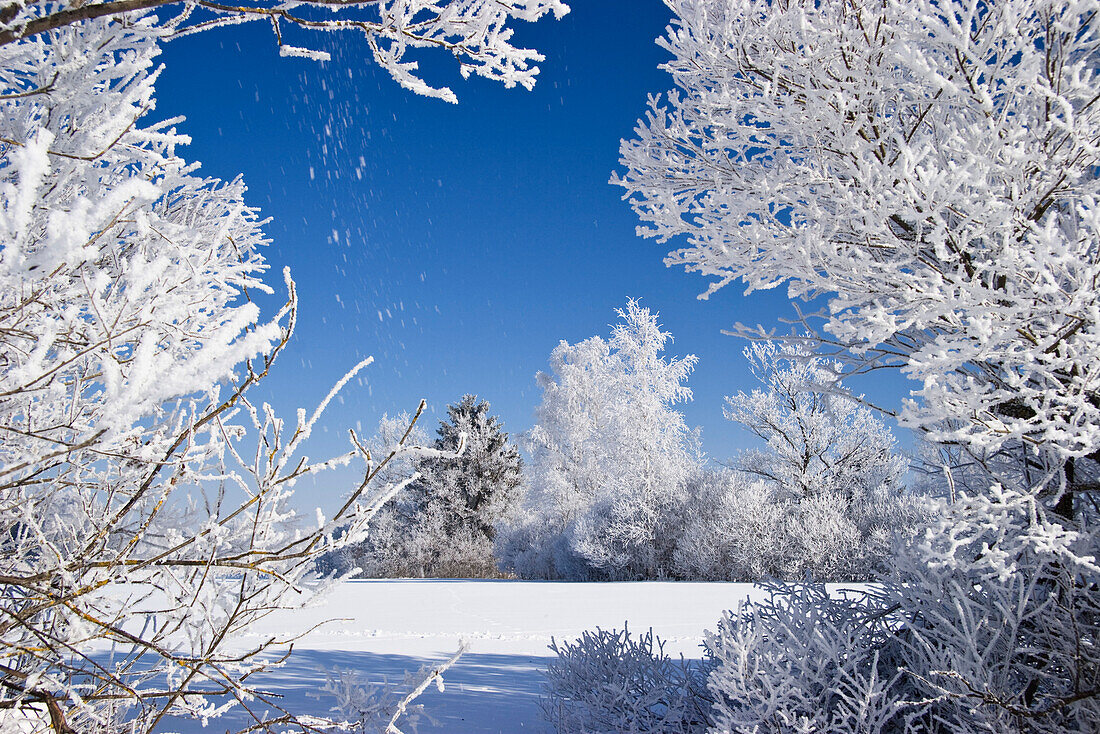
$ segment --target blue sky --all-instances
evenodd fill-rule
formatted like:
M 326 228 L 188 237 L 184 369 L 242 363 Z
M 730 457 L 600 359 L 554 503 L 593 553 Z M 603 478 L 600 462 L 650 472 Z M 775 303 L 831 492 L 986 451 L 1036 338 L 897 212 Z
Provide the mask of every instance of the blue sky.
M 670 19 L 660 0 L 576 0 L 564 20 L 517 25 L 516 41 L 547 55 L 535 90 L 511 89 L 479 79 L 463 81 L 451 61 L 433 53 L 420 57 L 428 82 L 449 85 L 460 98 L 457 106 L 405 92 L 371 62 L 365 44 L 351 35 L 314 37 L 334 54 L 330 63 L 279 57 L 269 31 L 259 24 L 210 32 L 171 42 L 161 58 L 166 67 L 158 85 L 157 118 L 183 114 L 193 143 L 183 155 L 203 163 L 203 174 L 227 179 L 243 173 L 251 202 L 269 216 L 271 283 L 288 264 L 298 285 L 301 307 L 297 335 L 261 394 L 289 418 L 296 406 L 312 407 L 345 370 L 368 354 L 377 360 L 331 410 L 319 441 L 343 441 L 343 427 L 360 425 L 369 432 L 381 414 L 414 409 L 422 396 L 430 403 L 426 428 L 433 431 L 447 404 L 470 392 L 489 400 L 511 433 L 528 430 L 541 395 L 534 378 L 559 340 L 575 341 L 608 333 L 616 309 L 632 296 L 656 311 L 675 338 L 671 355 L 697 354 L 700 362 L 690 382 L 696 399 L 682 408 L 690 425 L 703 427 L 704 448 L 715 460 L 729 458 L 749 439 L 722 417 L 723 396 L 754 387 L 741 356 L 742 341 L 720 333 L 737 321 L 773 325 L 794 313 L 782 290 L 745 297 L 733 285 L 703 302 L 704 279 L 663 265 L 667 247 L 635 236 L 636 217 L 608 179 L 617 166 L 619 140 L 630 135 L 650 93 L 666 91 L 671 78 L 656 67 L 667 57 L 654 43 Z M 897 405 L 905 386 L 897 379 L 858 387 L 878 400 Z M 313 446 L 315 456 L 330 447 Z

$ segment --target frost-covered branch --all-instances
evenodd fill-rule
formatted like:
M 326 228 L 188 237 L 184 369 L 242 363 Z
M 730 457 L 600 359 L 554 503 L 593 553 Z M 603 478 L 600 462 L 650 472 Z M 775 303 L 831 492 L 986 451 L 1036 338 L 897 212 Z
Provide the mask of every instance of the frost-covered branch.
M 109 17 L 124 22 L 155 10 L 165 40 L 206 30 L 258 20 L 270 25 L 281 54 L 327 62 L 329 54 L 313 45 L 307 47 L 288 44 L 284 38 L 289 31 L 352 32 L 366 37 L 375 61 L 404 87 L 414 92 L 454 102 L 457 98 L 448 87 L 433 87 L 418 75 L 418 62 L 405 58 L 412 49 L 435 48 L 454 56 L 464 79 L 474 74 L 499 82 L 510 88 L 517 84 L 532 89 L 543 57 L 536 51 L 512 46 L 510 22 L 517 20 L 533 22 L 550 13 L 559 19 L 570 10 L 561 0 L 450 0 L 442 3 L 429 0 L 251 0 L 239 3 L 210 0 L 108 0 L 104 2 L 12 2 L 0 8 L 0 47 L 86 21 Z

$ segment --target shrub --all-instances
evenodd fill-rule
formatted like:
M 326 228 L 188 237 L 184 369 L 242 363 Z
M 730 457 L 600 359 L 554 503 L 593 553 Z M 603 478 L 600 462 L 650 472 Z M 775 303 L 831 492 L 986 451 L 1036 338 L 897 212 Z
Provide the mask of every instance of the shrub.
M 546 696 L 541 703 L 544 716 L 562 734 L 580 732 L 587 734 L 661 732 L 684 734 L 705 731 L 711 722 L 711 701 L 704 684 L 708 666 L 697 667 L 684 660 L 674 661 L 663 650 L 663 643 L 650 631 L 633 639 L 624 623 L 623 631 L 588 630 L 574 643 L 552 641 L 551 648 L 558 656 L 547 668 Z
M 770 586 L 770 597 L 762 602 L 747 603 L 724 615 L 716 632 L 707 634 L 706 645 L 714 664 L 707 683 L 714 700 L 714 731 L 741 733 L 817 732 L 875 734 L 905 730 L 902 714 L 903 682 L 897 666 L 896 639 L 890 627 L 892 608 L 880 605 L 875 594 L 831 596 L 821 584 L 777 585 Z
M 684 513 L 684 527 L 674 554 L 674 570 L 677 577 L 706 580 L 753 581 L 770 579 L 801 580 L 811 575 L 816 581 L 865 581 L 887 575 L 892 564 L 894 539 L 912 538 L 927 521 L 927 508 L 922 498 L 894 485 L 865 490 L 853 498 L 831 490 L 801 499 L 785 496 L 782 489 L 731 471 L 701 472 L 689 485 L 690 498 Z

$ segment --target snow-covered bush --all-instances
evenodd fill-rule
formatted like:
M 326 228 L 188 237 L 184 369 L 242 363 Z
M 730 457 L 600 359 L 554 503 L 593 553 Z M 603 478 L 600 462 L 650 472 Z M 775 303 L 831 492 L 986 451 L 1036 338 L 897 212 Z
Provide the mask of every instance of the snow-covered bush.
M 544 717 L 562 734 L 581 732 L 588 734 L 686 734 L 706 731 L 711 721 L 711 698 L 706 688 L 707 663 L 697 667 L 684 660 L 674 661 L 663 650 L 663 643 L 650 631 L 636 638 L 632 637 L 625 625 L 623 631 L 589 630 L 573 643 L 552 641 L 551 648 L 559 657 L 549 662 L 545 695 L 540 703 Z
M 524 577 L 591 579 L 657 578 L 670 573 L 687 481 L 699 463 L 698 440 L 673 405 L 692 396 L 684 384 L 697 358 L 667 359 L 661 355 L 671 336 L 658 325 L 658 315 L 632 301 L 616 312 L 622 321 L 614 326 L 609 341 L 595 336 L 572 346 L 563 341 L 550 354 L 551 373 L 537 376 L 544 397 L 536 413 L 538 422 L 527 436 L 530 455 L 527 519 L 501 539 L 502 559 L 508 569 Z
M 992 486 L 983 496 L 960 497 L 955 504 L 942 506 L 939 519 L 905 562 L 897 582 L 883 588 L 883 603 L 902 612 L 905 625 L 898 637 L 902 663 L 920 699 L 932 702 L 925 718 L 952 732 L 1075 732 L 1095 730 L 1100 712 L 1100 542 L 1095 522 L 1071 522 L 1046 508 L 1036 493 Z
M 268 405 L 253 405 L 247 395 L 289 341 L 297 312 L 293 281 L 285 274 L 289 302 L 269 321 L 263 321 L 248 292 L 265 291 L 262 220 L 244 201 L 244 184 L 201 178 L 176 152 L 186 141 L 173 120 L 142 127 L 153 108 L 158 44 L 172 36 L 211 27 L 192 10 L 231 21 L 254 16 L 293 24 L 295 2 L 223 9 L 179 3 L 180 15 L 150 15 L 148 8 L 174 3 L 11 2 L 0 11 L 0 639 L 0 723 L 7 727 L 14 717 L 45 719 L 55 732 L 146 732 L 172 713 L 208 720 L 245 701 L 258 729 L 276 725 L 310 731 L 336 724 L 283 710 L 279 699 L 255 688 L 253 674 L 284 658 L 289 640 L 269 639 L 249 649 L 226 649 L 254 622 L 282 608 L 301 606 L 327 586 L 314 572 L 319 559 L 365 537 L 376 510 L 402 486 L 379 481 L 404 443 L 372 458 L 352 433 L 350 452 L 327 461 L 307 461 L 299 452 L 334 394 L 370 360 L 353 367 L 311 414 L 302 409 L 289 427 Z M 376 53 L 384 67 L 411 85 L 401 54 L 407 46 L 443 44 L 455 32 L 472 43 L 458 54 L 506 83 L 528 83 L 534 71 L 521 62 L 534 56 L 508 46 L 503 24 L 509 17 L 537 18 L 553 6 L 539 3 L 347 3 L 400 17 L 349 25 L 376 37 Z M 292 487 L 304 475 L 362 458 L 362 478 L 335 511 L 302 516 L 292 507 Z M 416 36 L 414 24 L 436 40 Z
M 910 496 L 901 487 L 879 488 L 863 494 L 857 501 L 831 491 L 799 500 L 777 491 L 775 487 L 735 471 L 707 471 L 689 485 L 689 499 L 684 512 L 684 528 L 676 547 L 674 570 L 677 578 L 706 580 L 749 581 L 773 579 L 802 580 L 808 575 L 819 581 L 866 581 L 888 574 L 898 536 L 912 536 L 924 526 L 928 512 L 924 502 Z
M 770 598 L 729 612 L 706 643 L 716 665 L 707 683 L 715 699 L 715 732 L 847 731 L 852 732 L 1039 732 L 1058 734 L 1093 730 L 1100 717 L 1100 600 L 1100 543 L 1094 528 L 1067 525 L 1064 518 L 1045 509 L 1036 494 L 994 487 L 984 496 L 960 498 L 937 508 L 940 517 L 898 562 L 895 574 L 886 582 L 845 596 L 831 595 L 821 585 L 772 584 Z
M 770 599 L 756 603 L 746 602 L 723 617 L 716 632 L 707 634 L 706 647 L 714 667 L 707 680 L 714 702 L 712 731 L 739 734 L 802 732 L 832 732 L 854 734 L 882 734 L 905 731 L 902 703 L 907 690 L 899 670 L 891 609 L 861 594 L 829 594 L 824 586 L 815 584 L 772 585 Z
M 433 505 L 424 514 L 414 514 L 415 506 L 399 497 L 380 512 L 376 524 L 376 529 L 363 544 L 348 550 L 340 567 L 357 568 L 359 577 L 372 578 L 496 578 L 501 576 L 494 552 L 493 542 L 463 526 L 447 530 L 451 514 L 438 505 Z M 415 482 L 408 487 L 415 490 Z
M 689 486 L 691 500 L 687 505 L 684 516 L 685 528 L 674 555 L 674 569 L 678 578 L 706 581 L 753 581 L 769 578 L 803 577 L 798 575 L 786 522 L 791 512 L 792 500 L 777 498 L 762 482 L 750 481 L 730 470 L 700 471 Z

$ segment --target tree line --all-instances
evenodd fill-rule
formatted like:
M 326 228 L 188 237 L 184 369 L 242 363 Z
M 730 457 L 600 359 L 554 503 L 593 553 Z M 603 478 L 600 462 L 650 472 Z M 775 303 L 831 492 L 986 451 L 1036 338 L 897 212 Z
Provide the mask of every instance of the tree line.
M 829 363 L 771 342 L 756 344 L 744 351 L 762 388 L 727 398 L 727 415 L 759 438 L 760 447 L 743 452 L 728 467 L 709 462 L 700 449 L 698 431 L 689 429 L 676 404 L 692 397 L 686 383 L 696 358 L 665 358 L 662 353 L 671 335 L 661 329 L 657 314 L 630 300 L 608 339 L 596 336 L 573 345 L 561 341 L 550 357 L 550 372 L 537 375 L 544 394 L 536 413 L 538 423 L 513 443 L 485 401 L 469 394 L 449 408 L 433 442 L 417 429 L 410 441 L 452 454 L 395 464 L 395 476 L 417 475 L 407 489 L 379 513 L 375 529 L 364 543 L 335 554 L 332 569 L 375 577 L 512 577 L 584 581 L 665 579 L 743 581 L 815 578 L 822 581 L 864 581 L 884 574 L 897 535 L 911 536 L 922 528 L 925 515 L 919 495 L 903 483 L 908 463 L 882 419 L 847 396 L 814 390 L 833 389 Z M 408 422 L 408 416 L 386 417 L 369 444 L 378 454 L 389 451 Z

